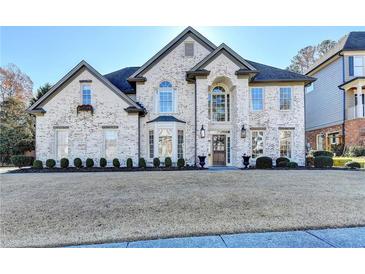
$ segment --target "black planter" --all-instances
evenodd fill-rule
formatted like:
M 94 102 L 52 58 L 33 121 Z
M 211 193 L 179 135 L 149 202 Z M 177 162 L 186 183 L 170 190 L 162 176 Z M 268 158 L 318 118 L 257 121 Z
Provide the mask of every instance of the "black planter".
M 250 160 L 251 156 L 244 155 L 242 156 L 243 160 L 243 164 L 245 167 L 247 169 L 249 165 L 249 158 Z
M 204 168 L 206 156 L 198 156 L 199 160 L 199 165 L 202 167 L 200 168 Z

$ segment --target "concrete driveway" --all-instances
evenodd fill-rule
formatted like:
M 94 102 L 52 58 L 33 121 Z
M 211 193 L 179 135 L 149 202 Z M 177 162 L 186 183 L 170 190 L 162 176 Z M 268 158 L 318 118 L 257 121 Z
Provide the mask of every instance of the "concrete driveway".
M 247 232 L 291 230 L 365 225 L 365 187 L 364 172 L 341 171 L 275 170 L 244 170 L 220 172 L 198 171 L 164 172 L 96 173 L 10 174 L 1 174 L 1 247 L 40 246 L 61 246 L 92 243 L 119 242 L 174 237 L 225 234 Z

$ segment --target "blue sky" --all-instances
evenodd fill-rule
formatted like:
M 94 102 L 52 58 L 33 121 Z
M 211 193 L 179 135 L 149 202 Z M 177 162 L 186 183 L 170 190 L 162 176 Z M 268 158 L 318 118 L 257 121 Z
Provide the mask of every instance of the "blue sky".
M 3 66 L 13 62 L 24 72 L 30 76 L 34 83 L 34 90 L 46 82 L 53 84 L 61 78 L 80 61 L 84 59 L 103 74 L 111 72 L 127 66 L 140 66 L 182 31 L 185 27 L 1 27 L 0 38 L 0 65 Z M 309 45 L 315 45 L 325 39 L 337 40 L 350 31 L 360 30 L 365 32 L 365 27 L 194 27 L 210 40 L 217 45 L 223 42 L 239 53 L 244 58 L 281 68 L 285 68 L 300 48 Z

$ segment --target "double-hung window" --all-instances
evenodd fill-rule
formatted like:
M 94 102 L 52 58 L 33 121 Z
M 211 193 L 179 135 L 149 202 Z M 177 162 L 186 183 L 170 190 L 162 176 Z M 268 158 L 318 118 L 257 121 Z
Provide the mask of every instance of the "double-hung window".
M 105 158 L 108 160 L 113 160 L 114 158 L 118 158 L 117 151 L 118 131 L 116 130 L 105 130 L 104 133 L 104 150 Z
M 264 154 L 264 131 L 258 130 L 254 130 L 256 131 L 252 131 L 251 144 L 252 142 L 252 158 L 254 159 Z
M 91 86 L 89 85 L 83 85 L 82 88 L 82 104 L 85 105 L 91 105 Z
M 284 157 L 291 158 L 292 154 L 292 131 L 290 130 L 280 130 L 280 157 Z
M 159 112 L 162 113 L 169 113 L 174 112 L 174 91 L 173 91 L 171 83 L 167 81 L 165 81 L 161 83 L 159 87 Z
M 291 94 L 291 88 L 287 88 L 289 87 L 285 88 L 280 88 L 280 110 L 290 110 L 291 108 L 292 95 Z
M 253 111 L 259 111 L 263 110 L 263 88 L 252 88 L 251 91 L 251 106 Z
M 179 159 L 184 158 L 184 131 L 182 130 L 178 130 L 177 133 L 177 158 Z
M 64 129 L 57 129 L 56 132 L 56 159 L 59 160 L 63 158 L 67 158 L 68 156 L 68 148 L 69 150 L 68 143 L 68 130 Z

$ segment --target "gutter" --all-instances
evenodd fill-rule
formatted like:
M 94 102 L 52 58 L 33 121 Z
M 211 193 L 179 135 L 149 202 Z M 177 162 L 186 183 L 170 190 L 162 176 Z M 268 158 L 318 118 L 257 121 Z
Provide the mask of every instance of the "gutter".
M 345 127 L 346 109 L 346 92 L 343 92 L 343 120 L 342 127 L 343 145 L 345 148 L 345 140 L 346 134 Z M 345 60 L 343 55 L 341 55 L 342 57 L 342 67 L 343 81 L 345 84 Z

